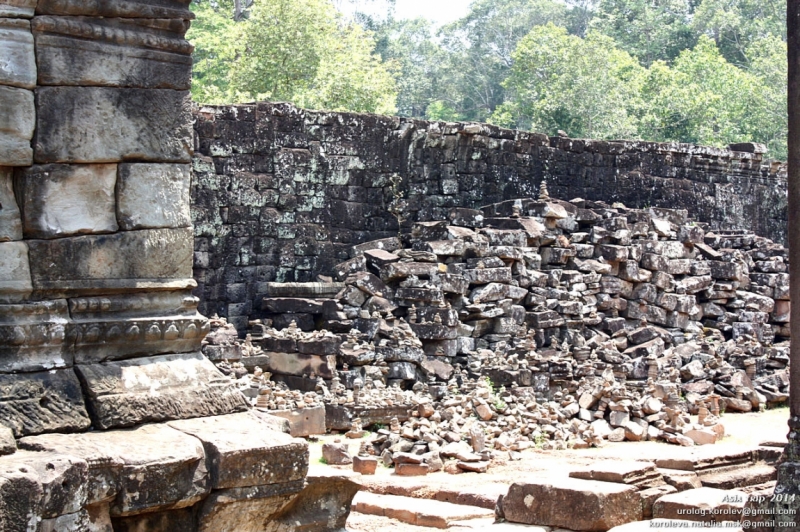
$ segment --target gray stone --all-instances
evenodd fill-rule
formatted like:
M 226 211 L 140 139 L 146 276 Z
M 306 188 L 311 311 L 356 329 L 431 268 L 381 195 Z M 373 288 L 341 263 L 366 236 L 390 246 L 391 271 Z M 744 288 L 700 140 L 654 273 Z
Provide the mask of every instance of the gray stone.
M 104 236 L 94 235 L 62 238 L 53 240 L 29 240 L 33 283 L 36 292 L 46 292 L 52 296 L 63 295 L 75 296 L 124 291 L 142 291 L 162 288 L 181 289 L 196 286 L 192 277 L 193 239 L 192 230 L 188 228 L 130 231 Z
M 26 238 L 46 239 L 79 234 L 112 233 L 118 231 L 114 195 L 117 171 L 117 164 L 79 165 L 57 165 L 33 166 L 20 173 L 20 177 L 17 181 L 23 215 L 23 231 Z
M 0 473 L 0 530 L 18 532 L 38 531 L 38 522 L 41 518 L 42 499 L 44 494 L 36 472 L 27 468 L 17 468 L 12 471 Z
M 8 455 L 15 453 L 17 448 L 16 443 L 13 432 L 10 428 L 0 425 L 0 456 Z
M 66 300 L 55 300 L 13 305 L 0 305 L 0 372 L 32 372 L 72 366 L 73 361 L 72 353 L 65 348 L 65 339 L 67 324 L 70 318 Z
M 103 86 L 189 90 L 191 77 L 191 45 L 182 38 L 188 26 L 185 21 L 165 20 L 126 20 L 115 18 L 95 18 L 67 19 L 63 17 L 41 16 L 34 19 L 32 26 L 36 41 L 36 57 L 39 69 L 39 85 Z
M 9 375 L 0 375 L 0 423 L 10 428 L 17 438 L 28 435 L 56 431 L 69 432 L 85 430 L 90 427 L 90 421 L 85 409 L 81 387 L 73 371 L 69 369 L 63 369 L 44 372 Z
M 33 151 L 31 147 L 31 140 L 33 136 L 36 119 L 36 111 L 34 105 L 34 96 L 32 91 L 19 88 L 14 88 L 0 85 L 0 106 L 4 111 L 0 116 L 0 166 L 29 166 L 33 159 Z
M 199 353 L 178 355 L 168 355 L 115 362 L 77 366 L 76 371 L 81 378 L 94 426 L 102 429 L 135 425 L 140 423 L 227 414 L 245 410 L 247 406 L 246 399 L 234 386 L 229 379 L 221 374 L 211 362 Z
M 194 519 L 194 513 L 192 508 L 181 508 L 181 509 L 151 512 L 123 517 L 116 517 L 113 521 L 113 532 L 195 532 Z
M 29 263 L 28 245 L 23 242 L 0 242 L 0 303 L 13 303 L 26 299 L 31 293 L 33 288 Z
M 19 18 L 29 18 L 33 17 L 37 3 L 37 0 L 5 0 L 0 6 L 0 17 Z
M 100 2 L 88 3 L 84 0 L 39 0 L 37 7 L 37 14 L 44 15 L 85 15 L 103 17 L 138 18 L 143 19 L 177 19 L 187 21 L 194 17 L 188 8 L 189 2 L 185 0 L 126 0 L 115 2 Z M 12 0 L 16 3 L 21 0 Z
M 0 167 L 0 242 L 22 240 L 22 227 L 21 216 L 13 189 L 13 175 L 11 167 Z
M 285 375 L 293 375 L 298 376 L 314 374 L 325 379 L 332 379 L 336 370 L 336 355 L 326 355 L 322 356 L 297 353 L 291 353 L 269 352 L 267 363 L 263 365 L 263 369 L 276 374 Z
M 111 516 L 122 516 L 190 506 L 205 497 L 211 488 L 202 446 L 199 440 L 162 424 L 142 426 L 134 430 L 124 431 L 93 432 L 73 435 L 51 434 L 26 438 L 20 441 L 20 445 L 25 448 L 63 453 L 81 458 L 90 464 L 88 500 L 89 504 L 111 500 L 110 511 Z
M 345 525 L 351 509 L 353 498 L 360 488 L 360 484 L 355 476 L 337 471 L 329 472 L 317 473 L 308 476 L 305 486 L 298 496 L 277 516 L 271 519 L 268 529 L 271 532 L 292 532 L 299 530 L 310 532 L 324 532 L 334 530 L 345 530 Z
M 37 532 L 86 532 L 91 525 L 89 515 L 86 510 L 82 509 L 76 512 L 59 516 L 49 519 L 43 519 Z
M 170 422 L 169 426 L 199 439 L 203 444 L 211 478 L 212 489 L 232 488 L 304 480 L 308 467 L 308 445 L 305 441 L 277 431 L 254 414 L 247 412 L 228 415 Z
M 21 19 L 0 18 L 0 46 L 3 50 L 3 60 L 0 64 L 0 84 L 32 89 L 36 86 L 37 74 L 37 67 L 34 55 L 34 44 L 29 21 Z
M 275 519 L 297 496 L 304 489 L 304 481 L 296 481 L 269 485 L 240 488 L 233 488 L 213 491 L 200 507 L 197 519 L 197 532 L 217 532 L 227 530 L 239 532 L 262 532 L 276 529 Z
M 191 176 L 189 165 L 173 164 L 140 163 L 130 164 L 126 163 L 119 166 L 117 193 L 117 214 L 121 229 L 125 230 L 155 228 L 191 227 L 190 202 L 189 196 Z
M 87 502 L 88 473 L 89 467 L 87 461 L 74 456 L 52 452 L 32 452 L 23 450 L 0 460 L 0 477 L 14 474 L 16 470 L 25 469 L 35 472 L 37 479 L 43 490 L 41 516 L 46 519 L 52 519 L 61 515 L 79 512 Z
M 162 89 L 128 89 L 85 87 L 39 87 L 37 91 L 37 125 L 35 146 L 35 159 L 37 163 L 73 162 L 78 163 L 113 162 L 132 159 L 162 162 L 189 162 L 193 147 L 190 107 L 190 96 L 188 92 Z M 110 127 L 97 127 L 105 123 Z

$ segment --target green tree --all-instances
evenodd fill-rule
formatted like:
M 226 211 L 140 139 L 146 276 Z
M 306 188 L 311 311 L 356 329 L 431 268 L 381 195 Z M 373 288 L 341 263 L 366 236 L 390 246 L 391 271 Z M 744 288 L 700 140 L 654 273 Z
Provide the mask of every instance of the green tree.
M 615 47 L 611 38 L 590 31 L 585 40 L 568 34 L 566 29 L 549 24 L 534 28 L 519 44 L 514 54 L 514 64 L 504 86 L 512 92 L 512 97 L 494 113 L 493 121 L 506 125 L 529 126 L 535 130 L 555 134 L 560 128 L 571 136 L 590 138 L 629 138 L 637 135 L 637 114 L 640 107 L 639 86 L 644 70 L 629 54 Z
M 193 99 L 200 102 L 213 103 L 231 102 L 230 94 L 229 75 L 230 65 L 235 61 L 240 51 L 238 34 L 240 28 L 235 19 L 235 6 L 233 0 L 196 0 L 190 5 L 196 17 L 186 37 L 195 47 L 193 54 L 193 81 L 191 89 Z
M 768 36 L 751 44 L 745 52 L 750 73 L 760 81 L 761 89 L 758 94 L 759 105 L 751 116 L 751 129 L 753 138 L 767 145 L 770 157 L 774 159 L 787 160 L 788 118 L 787 103 L 788 99 L 787 58 L 787 42 L 776 36 Z
M 601 0 L 589 27 L 612 38 L 624 50 L 638 59 L 645 67 L 657 60 L 671 61 L 684 49 L 693 47 L 697 40 L 697 35 L 691 26 L 695 0 Z

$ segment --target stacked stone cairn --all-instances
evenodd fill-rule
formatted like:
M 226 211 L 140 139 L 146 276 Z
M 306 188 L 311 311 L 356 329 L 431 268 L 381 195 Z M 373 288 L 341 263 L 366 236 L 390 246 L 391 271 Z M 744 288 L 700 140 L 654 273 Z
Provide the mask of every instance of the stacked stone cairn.
M 723 412 L 747 412 L 783 402 L 788 398 L 788 269 L 786 248 L 750 233 L 712 233 L 687 219 L 686 211 L 655 208 L 635 209 L 578 199 L 568 202 L 549 198 L 544 186 L 538 200 L 513 200 L 474 210 L 453 208 L 448 221 L 416 222 L 410 235 L 355 245 L 351 259 L 335 267 L 332 281 L 272 285 L 246 342 L 262 350 L 250 362 L 245 355 L 237 363 L 252 368 L 259 364 L 283 385 L 318 393 L 326 403 L 382 407 L 407 404 L 411 414 L 401 425 L 379 429 L 368 450 L 390 464 L 418 463 L 437 469 L 441 457 L 457 457 L 460 469 L 481 469 L 470 464 L 491 458 L 490 449 L 513 452 L 535 446 L 546 448 L 584 447 L 608 441 L 662 440 L 683 445 L 714 443 L 725 433 L 718 416 Z

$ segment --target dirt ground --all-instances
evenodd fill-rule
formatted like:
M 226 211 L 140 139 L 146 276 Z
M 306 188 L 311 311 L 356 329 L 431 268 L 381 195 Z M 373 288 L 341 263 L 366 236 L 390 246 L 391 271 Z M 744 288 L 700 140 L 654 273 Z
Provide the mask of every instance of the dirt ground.
M 539 477 L 567 476 L 570 470 L 590 466 L 595 460 L 647 460 L 674 454 L 678 455 L 689 452 L 703 453 L 709 451 L 756 446 L 764 442 L 786 442 L 789 408 L 780 408 L 760 413 L 722 415 L 722 421 L 726 429 L 726 437 L 713 446 L 686 448 L 659 442 L 632 442 L 610 443 L 601 448 L 557 451 L 525 450 L 520 461 L 495 460 L 487 473 L 464 473 L 455 475 L 439 472 L 423 477 L 399 477 L 393 474 L 393 469 L 380 466 L 374 477 L 356 477 L 365 483 L 377 486 L 375 491 L 385 492 L 388 485 L 394 494 L 413 493 L 424 497 L 428 490 L 464 488 L 471 492 L 490 494 L 505 492 L 510 484 L 524 478 Z M 415 532 L 429 529 L 407 524 L 391 519 L 352 512 L 347 523 L 347 531 L 352 532 Z M 327 435 L 310 444 L 312 471 L 320 468 L 351 469 L 347 466 L 327 466 L 320 463 L 322 443 L 338 438 L 346 441 L 343 436 Z M 485 519 L 472 522 L 464 522 L 462 526 L 453 526 L 447 530 L 455 532 L 484 529 L 500 532 L 500 528 L 533 530 L 538 527 L 504 526 L 491 526 Z M 358 451 L 358 441 L 352 441 L 351 452 Z

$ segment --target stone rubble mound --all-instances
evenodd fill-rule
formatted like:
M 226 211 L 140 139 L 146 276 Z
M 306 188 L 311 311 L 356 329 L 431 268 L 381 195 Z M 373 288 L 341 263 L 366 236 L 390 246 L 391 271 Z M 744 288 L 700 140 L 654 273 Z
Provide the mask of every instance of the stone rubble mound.
M 415 463 L 404 454 L 419 456 L 435 470 L 442 456 L 457 458 L 461 469 L 477 456 L 489 461 L 491 450 L 512 452 L 533 446 L 549 448 L 598 445 L 605 441 L 660 439 L 683 445 L 713 443 L 725 433 L 718 420 L 721 412 L 757 410 L 786 401 L 788 394 L 789 287 L 787 249 L 767 239 L 747 233 L 708 232 L 687 218 L 686 211 L 657 208 L 635 209 L 578 199 L 568 202 L 549 198 L 544 186 L 538 199 L 511 200 L 477 210 L 454 208 L 447 221 L 413 223 L 411 234 L 354 245 L 350 259 L 336 266 L 331 276 L 316 283 L 270 283 L 259 315 L 251 316 L 250 333 L 242 343 L 232 326 L 218 323 L 206 339 L 204 353 L 238 379 L 267 410 L 324 403 L 380 407 L 407 404 L 413 416 L 393 430 L 381 429 L 368 451 L 394 463 Z M 700 415 L 694 424 L 688 414 Z

